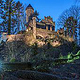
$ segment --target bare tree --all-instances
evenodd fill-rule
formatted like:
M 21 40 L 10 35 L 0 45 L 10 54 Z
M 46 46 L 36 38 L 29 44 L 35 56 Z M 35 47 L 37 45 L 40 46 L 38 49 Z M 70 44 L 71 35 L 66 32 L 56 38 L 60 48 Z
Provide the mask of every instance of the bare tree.
M 80 26 L 80 7 L 75 5 L 70 8 L 64 11 L 63 13 L 61 14 L 61 16 L 59 17 L 58 22 L 57 22 L 58 26 L 61 26 L 64 27 L 65 30 L 68 30 L 68 27 L 65 27 L 65 25 L 67 23 L 67 20 L 69 20 L 68 22 L 71 24 L 71 22 L 69 22 L 69 21 L 75 22 L 76 21 L 76 27 L 75 27 L 77 31 L 77 33 L 80 33 L 80 28 L 79 27 Z M 69 17 L 73 17 L 73 20 L 69 20 Z M 66 25 L 70 27 L 70 25 Z M 80 36 L 80 34 L 78 36 Z M 75 20 L 75 21 L 74 20 Z M 79 38 L 80 39 L 80 38 Z M 80 42 L 79 43 L 80 43 Z

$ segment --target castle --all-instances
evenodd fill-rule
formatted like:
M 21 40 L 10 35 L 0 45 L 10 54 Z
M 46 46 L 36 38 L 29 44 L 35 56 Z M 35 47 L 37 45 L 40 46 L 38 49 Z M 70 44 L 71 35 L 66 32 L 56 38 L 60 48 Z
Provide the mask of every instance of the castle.
M 37 17 L 35 14 L 34 9 L 30 4 L 29 4 L 26 9 L 26 21 L 28 25 L 27 30 L 28 31 L 32 29 L 33 31 L 33 35 L 35 39 L 36 37 L 36 28 L 47 29 L 45 30 L 55 31 L 55 22 L 53 22 L 53 20 L 50 16 L 46 17 L 43 18 L 45 19 L 43 19 L 39 22 L 40 21 L 36 21 Z
M 56 33 L 55 30 L 55 22 L 53 22 L 53 20 L 50 16 L 44 17 L 45 18 L 40 21 L 37 20 L 37 16 L 35 15 L 38 13 L 35 12 L 33 7 L 29 4 L 26 9 L 26 22 L 25 27 L 26 25 L 26 31 L 25 29 L 26 34 L 30 34 L 25 36 L 25 34 L 19 34 L 7 35 L 7 33 L 5 32 L 1 32 L 3 33 L 0 32 L 2 35 L 1 38 L 1 40 L 6 41 L 7 39 L 7 42 L 11 42 L 16 40 L 17 41 L 24 40 L 26 43 L 31 42 L 32 45 L 36 40 L 39 44 L 41 41 L 41 44 L 45 44 L 45 40 L 48 39 L 48 40 L 52 39 L 52 44 L 54 45 L 55 42 L 55 45 L 61 43 L 59 41 L 59 37 L 60 37 L 64 36 L 65 39 L 66 37 L 66 41 L 67 39 L 71 39 L 69 41 L 73 41 L 73 39 L 68 38 L 70 37 L 67 38 L 66 36 L 65 38 L 64 30 L 62 27 L 59 31 L 58 29 Z M 29 33 L 30 31 L 31 33 L 32 34 Z M 30 41 L 31 40 L 33 41 Z

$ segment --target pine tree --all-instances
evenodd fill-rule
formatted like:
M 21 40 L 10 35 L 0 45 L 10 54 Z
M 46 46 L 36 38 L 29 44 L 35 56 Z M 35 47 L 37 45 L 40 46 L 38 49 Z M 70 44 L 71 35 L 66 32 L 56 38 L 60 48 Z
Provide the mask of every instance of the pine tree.
M 15 28 L 17 28 L 17 32 L 20 31 L 20 30 L 23 25 L 21 24 L 23 24 L 24 16 L 24 7 L 22 3 L 21 4 L 19 0 L 16 4 L 16 8 L 15 6 L 16 12 L 16 23 L 17 27 Z
M 4 3 L 3 3 L 3 9 L 2 10 L 3 10 L 3 14 L 1 14 L 1 19 L 2 19 L 2 21 L 1 23 L 4 30 L 6 30 L 8 32 L 8 34 L 11 34 L 14 30 L 13 30 L 15 25 L 15 22 L 17 22 L 15 21 L 16 20 L 14 16 L 15 16 L 15 2 L 13 0 L 4 0 Z M 14 20 L 15 19 L 15 20 Z

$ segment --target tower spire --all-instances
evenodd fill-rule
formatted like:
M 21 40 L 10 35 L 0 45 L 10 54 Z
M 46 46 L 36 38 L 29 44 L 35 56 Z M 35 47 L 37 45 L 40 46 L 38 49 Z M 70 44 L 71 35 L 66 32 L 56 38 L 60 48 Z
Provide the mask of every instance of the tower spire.
M 33 9 L 34 11 L 34 9 L 31 5 L 30 3 L 26 8 L 26 10 L 29 9 Z

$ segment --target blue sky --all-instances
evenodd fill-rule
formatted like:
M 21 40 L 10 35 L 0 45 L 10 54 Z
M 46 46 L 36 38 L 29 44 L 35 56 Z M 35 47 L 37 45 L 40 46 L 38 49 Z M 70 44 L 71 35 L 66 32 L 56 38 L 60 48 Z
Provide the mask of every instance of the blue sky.
M 39 13 L 39 17 L 42 18 L 45 16 L 50 16 L 48 15 L 52 16 L 54 21 L 56 21 L 60 15 L 63 11 L 69 8 L 73 5 L 75 4 L 75 0 L 19 0 L 21 2 L 25 4 L 27 6 L 29 4 L 31 4 L 33 7 L 35 11 L 36 9 Z M 18 0 L 15 0 L 17 1 L 18 1 Z
M 43 16 L 51 16 L 53 19 L 53 21 L 57 21 L 58 17 L 60 16 L 63 11 L 69 8 L 73 5 L 75 4 L 75 0 L 19 0 L 21 2 L 26 5 L 24 6 L 27 6 L 29 4 L 31 4 L 33 7 L 35 11 L 36 9 L 39 13 L 39 18 L 41 19 L 45 17 Z M 15 0 L 17 1 L 19 1 L 17 0 Z

